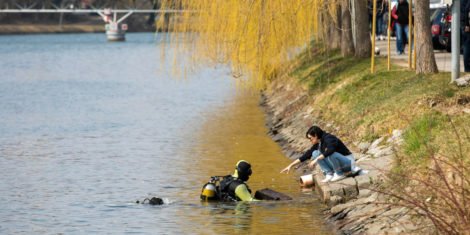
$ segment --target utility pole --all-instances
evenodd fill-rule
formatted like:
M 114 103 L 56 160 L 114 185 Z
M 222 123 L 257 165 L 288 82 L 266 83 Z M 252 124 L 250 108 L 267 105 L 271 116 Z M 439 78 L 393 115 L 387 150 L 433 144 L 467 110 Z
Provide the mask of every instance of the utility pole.
M 460 0 L 453 0 L 452 14 L 451 29 L 451 51 L 452 49 L 451 56 L 451 83 L 458 79 L 460 75 Z

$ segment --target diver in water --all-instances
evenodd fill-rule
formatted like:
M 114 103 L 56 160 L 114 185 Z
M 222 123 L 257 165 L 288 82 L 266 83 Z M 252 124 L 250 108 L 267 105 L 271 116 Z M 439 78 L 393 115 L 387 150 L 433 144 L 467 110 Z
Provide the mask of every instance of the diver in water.
M 203 191 L 201 195 L 201 200 L 214 200 L 230 202 L 231 201 L 260 201 L 251 196 L 251 191 L 246 183 L 249 179 L 252 173 L 251 164 L 243 160 L 240 160 L 236 165 L 234 174 L 222 177 L 218 185 L 215 184 L 219 180 L 219 176 L 213 177 L 210 182 L 203 186 Z
M 259 201 L 251 196 L 251 191 L 248 186 L 245 182 L 248 181 L 252 173 L 251 164 L 243 160 L 240 160 L 236 165 L 235 171 L 233 175 L 229 175 L 224 177 L 220 183 L 219 188 L 222 197 L 227 197 L 223 200 L 232 201 Z

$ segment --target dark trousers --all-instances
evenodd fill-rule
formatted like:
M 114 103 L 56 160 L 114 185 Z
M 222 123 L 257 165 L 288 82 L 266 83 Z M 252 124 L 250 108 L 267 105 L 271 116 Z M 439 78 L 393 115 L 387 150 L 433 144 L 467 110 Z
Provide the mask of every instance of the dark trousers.
M 462 32 L 462 37 L 463 43 L 462 41 L 463 51 L 463 56 L 464 66 L 465 72 L 470 72 L 470 32 L 465 32 L 465 27 L 462 27 L 461 34 Z

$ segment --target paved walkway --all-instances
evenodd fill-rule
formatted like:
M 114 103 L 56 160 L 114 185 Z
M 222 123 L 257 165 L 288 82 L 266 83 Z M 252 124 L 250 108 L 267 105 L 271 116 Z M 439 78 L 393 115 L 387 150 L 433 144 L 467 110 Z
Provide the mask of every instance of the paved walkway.
M 439 71 L 444 71 L 451 72 L 451 53 L 444 50 L 434 50 L 436 61 Z M 396 43 L 395 39 L 390 41 L 391 58 L 398 64 L 408 67 L 408 47 L 405 47 L 405 54 L 399 56 L 396 52 Z M 387 40 L 376 41 L 376 47 L 380 47 L 380 55 L 387 57 Z M 463 57 L 464 56 L 460 55 L 460 72 L 463 73 L 464 71 L 463 61 Z

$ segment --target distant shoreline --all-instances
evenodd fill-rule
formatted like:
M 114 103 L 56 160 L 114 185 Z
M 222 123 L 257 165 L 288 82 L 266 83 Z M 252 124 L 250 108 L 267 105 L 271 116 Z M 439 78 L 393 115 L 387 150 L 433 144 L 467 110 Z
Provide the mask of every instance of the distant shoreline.
M 61 28 L 58 24 L 0 24 L 0 35 L 23 34 L 42 34 L 65 33 L 105 33 L 105 23 L 99 25 L 95 24 L 63 24 Z M 132 29 L 127 32 L 155 32 L 151 30 L 132 30 Z

